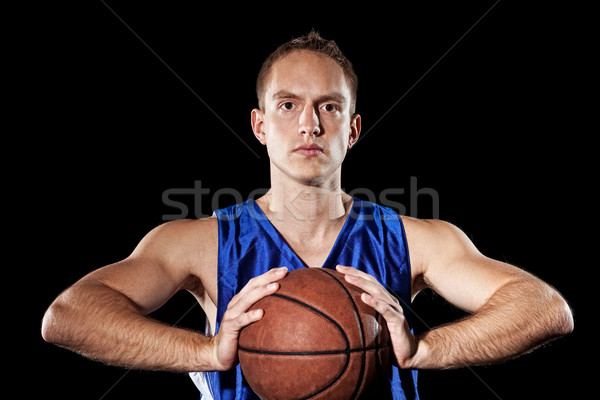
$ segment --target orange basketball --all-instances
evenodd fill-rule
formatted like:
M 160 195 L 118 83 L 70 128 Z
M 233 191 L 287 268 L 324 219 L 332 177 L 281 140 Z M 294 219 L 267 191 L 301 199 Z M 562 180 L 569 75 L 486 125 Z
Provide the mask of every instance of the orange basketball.
M 292 271 L 280 281 L 280 288 L 277 292 L 258 301 L 251 309 L 259 308 L 265 311 L 262 319 L 244 328 L 240 333 L 238 354 L 243 374 L 248 383 L 257 395 L 266 400 L 319 399 L 326 400 L 356 399 L 369 394 L 377 385 L 389 363 L 391 350 L 388 330 L 384 318 L 360 299 L 361 290 L 345 281 L 343 274 L 333 270 L 318 268 L 306 268 Z

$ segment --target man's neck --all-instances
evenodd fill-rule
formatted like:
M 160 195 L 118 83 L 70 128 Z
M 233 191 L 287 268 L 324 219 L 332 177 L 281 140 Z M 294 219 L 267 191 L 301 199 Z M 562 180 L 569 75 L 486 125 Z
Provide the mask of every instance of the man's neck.
M 341 190 L 339 184 L 332 184 L 317 186 L 313 186 L 295 182 L 279 182 L 278 184 L 274 184 L 265 196 L 258 200 L 259 205 L 278 229 L 318 236 L 325 235 L 332 229 L 339 229 L 340 223 L 343 223 L 352 203 L 352 198 Z

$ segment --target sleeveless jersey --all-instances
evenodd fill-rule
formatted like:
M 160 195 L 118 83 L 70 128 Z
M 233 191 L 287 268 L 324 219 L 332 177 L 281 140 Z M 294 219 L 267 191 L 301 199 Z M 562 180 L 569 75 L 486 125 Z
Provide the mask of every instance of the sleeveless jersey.
M 412 328 L 410 304 L 411 294 L 411 276 L 407 242 L 402 222 L 398 214 L 391 209 L 355 198 L 351 210 L 322 268 L 335 269 L 336 265 L 352 266 L 373 276 L 399 299 L 408 322 Z M 243 288 L 250 279 L 273 268 L 285 266 L 292 270 L 307 267 L 271 223 L 255 201 L 249 200 L 243 203 L 215 211 L 218 222 L 218 298 L 215 334 L 218 332 L 223 315 L 231 298 Z M 219 400 L 234 400 L 259 399 L 243 378 L 239 364 L 235 369 L 223 372 L 189 373 L 205 398 Z M 417 400 L 417 370 L 406 370 L 391 366 L 387 372 L 387 385 L 378 399 Z

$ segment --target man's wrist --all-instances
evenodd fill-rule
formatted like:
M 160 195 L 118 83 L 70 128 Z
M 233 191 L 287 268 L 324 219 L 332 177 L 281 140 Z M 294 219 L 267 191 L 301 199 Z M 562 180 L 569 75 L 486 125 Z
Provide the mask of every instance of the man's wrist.
M 427 363 L 424 361 L 428 359 L 427 353 L 429 355 L 429 345 L 427 341 L 421 336 L 413 336 L 413 355 L 402 362 L 399 366 L 403 369 L 420 369 L 427 368 Z

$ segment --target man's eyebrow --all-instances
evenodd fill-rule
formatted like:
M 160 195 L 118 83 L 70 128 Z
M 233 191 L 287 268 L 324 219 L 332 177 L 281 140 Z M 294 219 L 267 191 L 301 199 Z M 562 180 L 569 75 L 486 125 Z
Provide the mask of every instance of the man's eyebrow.
M 333 93 L 328 93 L 321 96 L 317 98 L 317 102 L 319 103 L 323 102 L 332 101 L 340 103 L 346 103 L 346 97 L 340 93 L 336 92 L 331 92 Z M 293 93 L 286 90 L 279 90 L 273 94 L 272 98 L 273 100 L 282 99 L 301 99 L 301 96 Z
M 294 99 L 298 99 L 301 97 L 300 96 L 285 90 L 280 90 L 276 92 L 275 92 L 272 97 L 273 100 L 285 98 Z
M 344 103 L 346 102 L 346 98 L 341 93 L 335 92 L 333 92 L 319 97 L 318 102 L 324 102 L 331 101 L 339 103 Z

